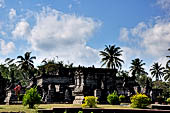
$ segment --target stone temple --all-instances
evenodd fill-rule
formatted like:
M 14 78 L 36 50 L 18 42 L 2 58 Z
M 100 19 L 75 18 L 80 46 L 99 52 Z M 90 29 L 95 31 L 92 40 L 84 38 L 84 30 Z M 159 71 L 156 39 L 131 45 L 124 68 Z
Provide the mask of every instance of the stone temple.
M 107 101 L 107 95 L 111 93 L 115 90 L 120 94 L 127 95 L 125 96 L 130 96 L 135 93 L 135 88 L 137 88 L 140 86 L 135 82 L 135 78 L 131 77 L 116 77 L 117 70 L 113 69 L 99 68 L 90 67 L 88 68 L 82 67 L 78 67 L 76 68 L 60 68 L 55 70 L 55 72 L 48 73 L 48 75 L 44 73 L 39 76 L 33 81 L 30 84 L 30 88 L 34 85 L 36 85 L 44 103 L 66 103 L 81 104 L 83 100 L 84 96 L 94 96 L 98 97 L 98 101 L 101 103 L 106 103 Z

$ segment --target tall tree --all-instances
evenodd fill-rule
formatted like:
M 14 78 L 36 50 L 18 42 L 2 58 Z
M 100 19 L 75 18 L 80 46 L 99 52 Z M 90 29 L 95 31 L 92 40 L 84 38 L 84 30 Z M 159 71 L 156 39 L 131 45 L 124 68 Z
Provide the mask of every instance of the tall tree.
M 164 77 L 165 81 L 169 81 L 170 83 L 170 68 L 168 68 L 164 70 L 165 74 L 164 72 Z
M 20 69 L 24 70 L 24 71 L 29 73 L 33 71 L 31 70 L 34 70 L 34 66 L 33 62 L 34 64 L 33 59 L 37 59 L 35 58 L 37 57 L 33 56 L 31 58 L 30 54 L 31 56 L 31 52 L 27 52 L 24 54 L 24 58 L 23 56 L 19 56 L 16 58 L 21 60 L 17 61 L 19 64 L 20 65 L 18 65 Z M 29 77 L 33 76 L 34 75 L 29 75 Z
M 117 76 L 118 77 L 128 77 L 129 76 L 129 72 L 125 70 L 120 70 L 122 71 L 118 71 Z
M 132 76 L 135 77 L 139 77 L 144 74 L 146 74 L 146 73 L 143 67 L 145 64 L 144 62 L 143 64 L 143 60 L 141 60 L 138 58 L 137 58 L 133 60 L 132 61 L 130 68 L 130 71 L 132 71 Z
M 164 78 L 167 82 L 167 79 L 170 83 L 170 59 L 167 61 L 165 72 L 164 70 L 165 74 Z M 168 58 L 170 58 L 170 57 L 170 56 L 165 56 Z M 168 50 L 170 53 L 170 48 Z
M 167 61 L 166 67 L 169 68 L 170 68 L 170 59 Z M 170 57 L 170 56 L 165 56 L 168 58 L 170 58 Z M 170 53 L 170 48 L 168 50 Z
M 11 85 L 13 85 L 15 83 L 20 83 L 18 82 L 23 83 L 23 78 L 21 72 L 20 68 L 19 70 L 18 68 L 15 62 L 14 63 L 15 59 L 6 58 L 5 61 L 5 63 L 0 65 L 0 70 L 3 76 L 3 77 L 7 79 L 7 81 L 8 83 L 9 81 L 8 86 Z
M 150 72 L 151 70 L 151 75 L 156 78 L 156 82 L 157 81 L 160 79 L 162 79 L 160 78 L 164 76 L 164 70 L 165 68 L 160 65 L 162 64 L 159 65 L 157 61 L 156 63 L 154 63 L 151 67 Z
M 106 49 L 105 47 L 104 51 L 100 51 L 100 55 L 104 58 L 101 59 L 102 64 L 103 62 L 102 66 L 106 65 L 107 68 L 115 69 L 119 68 L 117 69 L 121 69 L 122 65 L 123 62 L 124 64 L 124 62 L 121 58 L 120 60 L 120 56 L 122 56 L 122 52 L 123 52 L 120 47 L 116 47 L 115 45 L 110 46 L 112 45 L 107 46 L 106 44 Z

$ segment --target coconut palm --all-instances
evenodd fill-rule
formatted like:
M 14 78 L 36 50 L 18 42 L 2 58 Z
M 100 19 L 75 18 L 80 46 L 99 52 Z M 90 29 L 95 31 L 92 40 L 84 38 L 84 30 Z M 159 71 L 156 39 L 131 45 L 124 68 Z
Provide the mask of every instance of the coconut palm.
M 166 66 L 168 68 L 170 68 L 170 60 L 168 60 Z M 165 56 L 168 58 L 170 58 L 170 56 Z M 168 50 L 170 53 L 170 48 Z
M 120 47 L 116 47 L 115 45 L 110 46 L 112 45 L 107 46 L 106 44 L 106 49 L 105 47 L 104 51 L 100 51 L 100 55 L 104 58 L 101 59 L 102 64 L 103 62 L 102 66 L 106 65 L 107 68 L 116 69 L 116 68 L 121 69 L 122 65 L 123 62 L 124 64 L 124 62 L 121 58 L 120 60 L 120 56 L 122 56 L 122 51 Z
M 165 81 L 168 81 L 166 80 L 170 81 L 170 68 L 168 68 L 164 71 L 164 73 L 165 71 L 164 76 Z
M 170 81 L 170 60 L 167 61 L 165 72 L 164 70 L 165 74 L 164 79 Z M 170 58 L 170 56 L 165 56 L 168 58 Z M 170 53 L 170 48 L 168 50 Z
M 31 74 L 33 70 L 34 70 L 33 59 L 37 59 L 35 58 L 37 57 L 33 56 L 31 58 L 30 54 L 31 56 L 31 52 L 27 52 L 24 54 L 24 58 L 23 56 L 19 56 L 16 58 L 21 60 L 17 61 L 19 63 L 18 67 L 23 70 L 28 74 L 28 73 L 32 75 L 29 76 L 29 77 L 34 75 Z
M 27 52 L 24 54 L 24 58 L 23 56 L 19 56 L 16 58 L 21 60 L 17 61 L 19 64 L 18 66 L 22 69 L 26 71 L 32 68 L 34 68 L 33 62 L 34 61 L 32 60 L 37 58 L 34 56 L 30 57 L 31 52 Z
M 154 77 L 156 77 L 156 81 L 158 81 L 160 79 L 162 79 L 160 78 L 164 76 L 164 69 L 166 68 L 162 67 L 161 68 L 161 64 L 159 65 L 157 61 L 156 63 L 154 63 L 151 67 L 150 72 L 151 70 L 151 75 Z
M 138 76 L 137 77 L 141 76 L 141 74 L 146 74 L 146 73 L 143 67 L 145 64 L 144 62 L 143 64 L 143 60 L 141 60 L 138 58 L 137 58 L 133 60 L 132 61 L 131 65 L 133 66 L 130 66 L 130 71 L 132 71 L 132 76 L 134 77 Z

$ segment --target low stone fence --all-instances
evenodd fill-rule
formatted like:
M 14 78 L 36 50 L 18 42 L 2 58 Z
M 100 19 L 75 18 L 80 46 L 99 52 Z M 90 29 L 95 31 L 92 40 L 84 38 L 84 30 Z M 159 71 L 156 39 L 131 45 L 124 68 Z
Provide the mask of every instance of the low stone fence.
M 79 107 L 77 108 L 54 108 L 51 110 L 38 110 L 39 113 L 62 113 L 66 112 L 67 113 L 78 113 L 79 111 L 83 111 L 83 113 L 163 113 L 161 112 L 166 113 L 170 113 L 170 110 L 166 110 L 150 109 L 111 109 L 95 108 L 87 108 L 83 109 Z
M 170 105 L 162 105 L 158 104 L 154 104 L 150 106 L 152 106 L 152 109 L 159 109 L 166 110 L 170 110 Z

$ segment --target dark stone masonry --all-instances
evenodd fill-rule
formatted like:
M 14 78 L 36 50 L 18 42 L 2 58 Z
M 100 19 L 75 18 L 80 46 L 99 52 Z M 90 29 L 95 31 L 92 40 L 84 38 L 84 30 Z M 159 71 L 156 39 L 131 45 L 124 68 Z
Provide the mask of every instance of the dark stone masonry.
M 46 103 L 66 103 L 81 104 L 85 96 L 94 96 L 98 97 L 98 101 L 101 103 L 106 103 L 107 98 L 106 100 L 107 95 L 111 93 L 115 90 L 120 94 L 126 95 L 129 96 L 135 93 L 135 88 L 138 88 L 139 85 L 136 83 L 134 78 L 130 77 L 126 78 L 122 77 L 116 77 L 117 70 L 111 69 L 97 68 L 91 67 L 87 68 L 83 67 L 80 67 L 76 68 L 68 68 L 56 69 L 56 71 L 48 75 L 44 74 L 36 78 L 36 85 L 38 88 L 38 90 L 42 97 L 43 102 Z M 33 80 L 32 82 L 29 84 L 33 84 Z
M 21 94 L 24 94 L 25 90 L 25 89 L 30 88 L 34 86 L 37 86 L 38 91 L 40 94 L 42 98 L 43 103 L 67 103 L 80 104 L 82 103 L 85 96 L 94 96 L 98 97 L 99 104 L 100 103 L 107 103 L 107 96 L 114 91 L 116 91 L 120 95 L 126 95 L 124 96 L 129 97 L 136 93 L 136 91 L 140 92 L 140 88 L 138 83 L 136 82 L 134 77 L 116 77 L 117 70 L 113 69 L 99 68 L 90 67 L 88 68 L 78 66 L 80 67 L 74 68 L 59 68 L 54 71 L 47 74 L 43 73 L 37 77 L 31 80 L 29 86 L 26 87 L 28 88 L 21 88 Z M 18 100 L 17 96 L 15 94 L 14 88 L 14 84 L 11 84 L 11 86 L 5 89 L 5 84 L 3 79 L 0 75 L 0 93 L 2 96 L 0 97 L 0 101 L 9 104 L 17 102 Z M 149 94 L 151 92 L 148 90 L 145 91 Z

